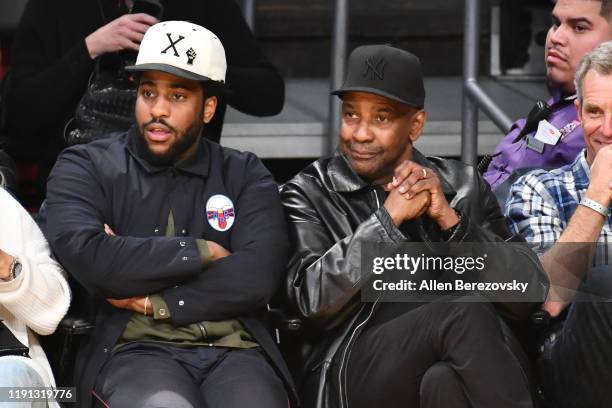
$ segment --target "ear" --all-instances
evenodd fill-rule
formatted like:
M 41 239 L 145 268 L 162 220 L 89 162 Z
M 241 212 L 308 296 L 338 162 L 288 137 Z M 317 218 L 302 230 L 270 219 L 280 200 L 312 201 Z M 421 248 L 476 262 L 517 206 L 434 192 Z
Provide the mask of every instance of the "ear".
M 216 96 L 213 96 L 206 98 L 204 102 L 203 117 L 202 119 L 205 124 L 209 123 L 212 119 L 215 113 L 218 102 L 218 100 Z
M 416 142 L 416 141 L 420 136 L 424 127 L 426 120 L 426 116 L 427 116 L 425 111 L 422 109 L 413 114 L 412 121 L 410 127 L 410 131 L 409 136 L 412 143 Z
M 580 103 L 578 99 L 576 98 L 574 101 L 574 103 L 577 113 L 578 120 L 582 123 L 582 112 Z

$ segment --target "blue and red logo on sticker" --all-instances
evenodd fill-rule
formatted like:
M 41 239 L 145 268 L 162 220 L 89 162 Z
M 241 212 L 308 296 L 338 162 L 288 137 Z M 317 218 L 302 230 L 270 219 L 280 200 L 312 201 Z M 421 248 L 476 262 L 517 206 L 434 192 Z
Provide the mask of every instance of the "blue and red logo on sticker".
M 232 201 L 228 197 L 218 194 L 210 197 L 206 204 L 206 212 L 209 225 L 216 230 L 221 232 L 229 230 L 232 226 L 235 219 L 235 213 Z

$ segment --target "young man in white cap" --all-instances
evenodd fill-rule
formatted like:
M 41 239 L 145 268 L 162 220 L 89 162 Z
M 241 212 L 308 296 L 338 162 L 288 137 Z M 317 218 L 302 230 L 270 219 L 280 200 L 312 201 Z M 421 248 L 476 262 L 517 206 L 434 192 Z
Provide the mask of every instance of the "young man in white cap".
M 286 367 L 260 317 L 282 276 L 287 254 L 287 239 L 276 183 L 255 155 L 227 149 L 202 138 L 218 104 L 215 95 L 224 86 L 226 63 L 223 45 L 211 31 L 187 22 L 170 21 L 151 26 L 142 40 L 136 64 L 127 68 L 139 76 L 135 126 L 124 135 L 64 150 L 53 170 L 48 183 L 48 237 L 58 259 L 95 299 L 96 315 L 95 330 L 79 354 L 76 371 L 79 406 L 90 406 L 92 401 L 105 406 L 128 407 L 285 407 L 295 394 Z

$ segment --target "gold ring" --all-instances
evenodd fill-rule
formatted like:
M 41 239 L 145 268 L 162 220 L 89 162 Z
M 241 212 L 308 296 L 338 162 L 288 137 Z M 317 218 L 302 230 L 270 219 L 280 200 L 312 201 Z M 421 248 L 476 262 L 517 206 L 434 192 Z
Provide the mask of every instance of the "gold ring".
M 426 178 L 427 176 L 427 172 L 425 168 L 422 168 L 423 174 L 423 178 Z

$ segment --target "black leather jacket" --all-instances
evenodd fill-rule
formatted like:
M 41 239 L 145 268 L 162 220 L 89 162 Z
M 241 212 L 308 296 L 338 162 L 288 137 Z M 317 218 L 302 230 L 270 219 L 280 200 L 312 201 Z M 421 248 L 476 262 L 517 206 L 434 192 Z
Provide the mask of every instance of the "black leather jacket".
M 337 155 L 316 161 L 283 186 L 281 196 L 288 219 L 293 252 L 289 263 L 287 288 L 289 299 L 303 319 L 315 327 L 317 334 L 313 350 L 307 358 L 305 375 L 306 379 L 314 372 L 320 373 L 310 394 L 316 394 L 316 400 L 305 406 L 330 407 L 344 406 L 340 396 L 343 385 L 339 378 L 351 340 L 359 334 L 359 329 L 372 314 L 376 304 L 361 303 L 359 294 L 362 283 L 361 268 L 361 241 L 397 243 L 408 240 L 394 224 L 384 207 L 385 193 L 382 187 L 370 185 L 356 174 L 342 155 Z M 460 242 L 501 242 L 511 237 L 497 202 L 488 185 L 472 168 L 460 162 L 433 157 L 426 158 L 414 149 L 413 160 L 435 171 L 439 176 L 444 193 L 451 206 L 462 214 L 460 224 L 448 241 Z M 543 300 L 546 294 L 546 280 L 536 255 L 528 247 L 512 246 L 507 256 L 518 270 L 523 271 L 529 280 L 531 289 L 541 292 L 537 295 Z M 500 310 L 511 318 L 520 319 L 528 316 L 535 304 L 517 303 L 500 304 Z M 424 229 L 417 222 L 414 233 L 422 242 L 429 239 Z M 304 395 L 303 402 L 311 400 L 314 395 Z

